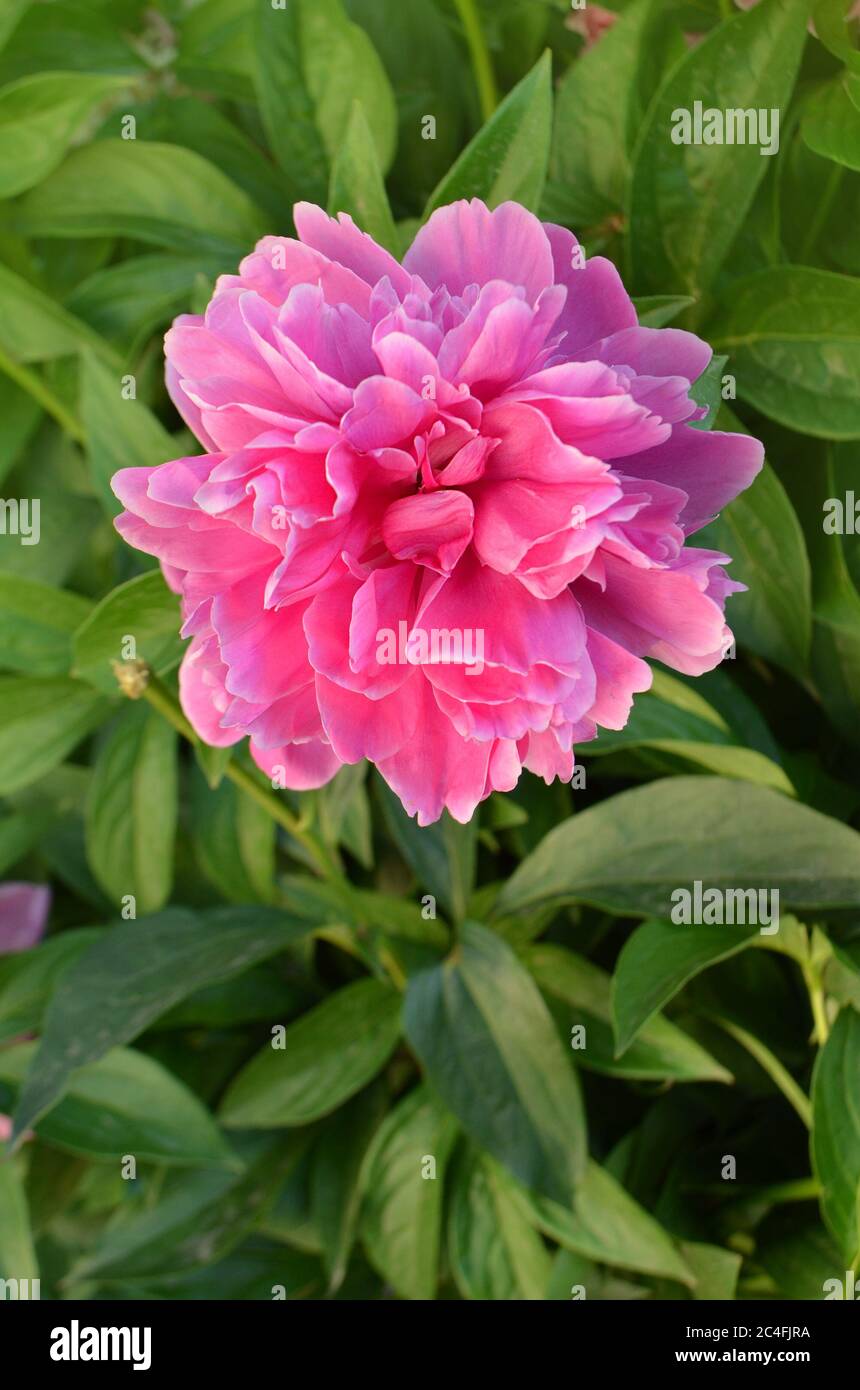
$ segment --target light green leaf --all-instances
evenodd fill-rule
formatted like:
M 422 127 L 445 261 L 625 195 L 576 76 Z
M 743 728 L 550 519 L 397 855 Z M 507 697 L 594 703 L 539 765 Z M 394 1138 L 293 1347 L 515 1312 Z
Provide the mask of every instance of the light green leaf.
M 193 841 L 198 860 L 206 876 L 230 902 L 271 902 L 274 891 L 275 847 L 275 823 L 266 811 L 229 781 L 223 781 L 214 789 L 208 786 L 202 773 L 195 769 L 192 778 L 191 816 Z
M 17 223 L 23 235 L 41 237 L 122 236 L 204 256 L 217 254 L 227 264 L 244 256 L 269 228 L 263 213 L 211 162 L 188 149 L 164 143 L 105 139 L 77 148 L 47 179 L 24 196 L 18 206 Z
M 10 1161 L 0 1161 L 0 1279 L 18 1282 L 18 1297 L 22 1296 L 21 1281 L 39 1280 L 39 1268 L 32 1237 L 27 1200 L 19 1168 Z M 5 1157 L 0 1150 L 0 1160 Z M 5 1299 L 11 1295 L 6 1291 Z
M 349 19 L 339 0 L 295 0 L 288 6 L 277 9 L 269 5 L 258 5 L 255 41 L 257 52 L 256 80 L 260 110 L 272 150 L 284 174 L 289 202 L 303 198 L 324 205 L 328 188 L 328 171 L 346 136 L 353 102 L 358 100 L 364 109 L 382 171 L 387 170 L 393 156 L 397 116 L 393 97 L 386 73 L 367 35 Z
M 87 346 L 113 363 L 117 360 L 112 349 L 86 324 L 65 310 L 49 296 L 4 265 L 0 264 L 0 347 L 18 363 L 43 362 L 76 354 Z
M 671 71 L 650 108 L 634 158 L 630 219 L 630 244 L 635 286 L 640 292 L 674 290 L 694 293 L 710 285 L 728 253 L 772 160 L 761 152 L 765 143 L 674 143 L 675 132 L 683 134 L 683 112 L 692 123 L 694 110 L 738 111 L 783 112 L 787 109 L 806 35 L 808 0 L 763 0 L 750 12 L 738 15 L 717 26 L 699 43 L 690 48 Z
M 855 1268 L 860 1248 L 860 1015 L 848 1006 L 841 1011 L 817 1060 L 812 1085 L 813 1124 L 812 1131 L 812 1159 L 815 1173 L 822 1185 L 821 1208 L 826 1222 L 845 1258 L 846 1267 Z
M 860 437 L 860 412 L 856 384 L 860 370 L 860 282 L 855 278 L 805 266 L 778 265 L 758 272 L 732 284 L 731 296 L 707 327 L 707 336 L 717 350 L 730 351 L 739 395 L 773 420 L 799 432 L 827 439 L 851 439 Z
M 353 106 L 342 143 L 333 160 L 328 198 L 328 210 L 333 215 L 342 212 L 348 213 L 360 228 L 380 244 L 396 255 L 398 251 L 398 239 L 372 134 L 362 107 L 356 100 Z
M 0 574 L 0 666 L 32 675 L 63 675 L 69 672 L 72 662 L 72 636 L 91 610 L 91 602 L 76 594 L 15 575 Z
M 664 1230 L 605 1169 L 590 1161 L 572 1206 L 567 1207 L 522 1188 L 517 1193 L 536 1225 L 565 1248 L 598 1262 L 655 1276 L 669 1278 L 688 1286 L 694 1286 L 695 1277 Z
M 370 1263 L 401 1297 L 414 1300 L 433 1300 L 439 1277 L 438 1268 L 445 1170 L 458 1131 L 454 1119 L 441 1107 L 427 1087 L 419 1086 L 397 1104 L 380 1126 L 366 1159 L 363 1184 L 366 1195 L 362 1216 L 361 1234 Z
M 435 209 L 462 198 L 479 197 L 491 208 L 511 199 L 535 211 L 539 205 L 546 175 L 551 133 L 552 103 L 550 54 L 546 53 L 531 70 L 505 98 L 494 113 L 462 153 L 431 195 L 424 213 L 426 219 Z
M 93 110 L 128 83 L 124 78 L 72 72 L 43 72 L 14 82 L 0 90 L 0 198 L 11 198 L 38 183 L 58 165 L 78 129 Z
M 454 1166 L 448 1221 L 448 1249 L 453 1276 L 463 1298 L 482 1301 L 543 1300 L 551 1271 L 550 1256 L 534 1226 L 525 1213 L 511 1179 L 491 1158 L 470 1145 L 461 1151 Z
M 860 171 L 860 76 L 844 72 L 813 95 L 806 105 L 801 127 L 804 140 L 813 151 L 853 170 Z
M 167 586 L 160 571 L 151 571 L 119 586 L 102 600 L 78 629 L 74 638 L 74 675 L 104 693 L 117 695 L 117 683 L 112 667 L 113 662 L 123 661 L 130 649 L 125 639 L 134 638 L 136 658 L 144 660 L 160 675 L 177 664 L 184 649 L 179 636 L 181 622 L 178 598 Z
M 0 795 L 6 795 L 30 784 L 49 772 L 100 723 L 105 713 L 105 702 L 86 686 L 74 680 L 60 677 L 0 676 Z
M 654 0 L 640 0 L 627 8 L 614 25 L 572 63 L 557 87 L 547 194 L 554 217 L 563 210 L 565 221 L 575 228 L 591 227 L 624 209 L 630 173 L 630 151 L 644 114 L 640 78 L 643 65 L 647 65 L 656 83 L 655 59 L 668 47 L 667 10 Z
M 123 508 L 110 486 L 110 480 L 120 468 L 154 466 L 175 457 L 179 451 L 173 439 L 143 402 L 127 397 L 128 378 L 111 369 L 89 352 L 84 352 L 80 380 L 80 412 L 85 434 L 91 476 L 96 492 L 110 516 L 116 516 Z
M 162 716 L 145 704 L 126 707 L 115 721 L 96 757 L 86 812 L 86 845 L 88 862 L 97 881 L 117 907 L 133 896 L 138 913 L 149 914 L 166 905 L 173 882 L 174 841 L 178 811 L 177 734 Z
M 640 325 L 655 328 L 659 328 L 667 325 L 687 308 L 696 302 L 692 296 L 659 295 L 637 296 L 633 301 Z
M 442 965 L 415 975 L 408 984 L 404 1013 L 405 1032 L 434 1087 L 468 1134 L 529 1186 L 568 1201 L 586 1163 L 585 1123 L 575 1073 L 535 983 L 500 936 L 484 928 L 467 922 L 457 948 Z

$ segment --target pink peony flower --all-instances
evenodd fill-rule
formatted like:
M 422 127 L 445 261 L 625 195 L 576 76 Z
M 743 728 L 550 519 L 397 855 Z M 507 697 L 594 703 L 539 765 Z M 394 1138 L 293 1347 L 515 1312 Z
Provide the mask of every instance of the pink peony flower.
M 0 885 L 0 955 L 27 950 L 37 944 L 44 934 L 51 902 L 51 888 L 46 885 L 21 882 L 7 882 Z
M 588 3 L 584 8 L 575 10 L 565 20 L 566 27 L 580 34 L 585 40 L 584 51 L 588 51 L 598 42 L 605 32 L 612 28 L 619 18 L 618 14 L 599 5 Z
M 524 766 L 549 780 L 573 774 L 573 744 L 625 725 L 634 694 L 651 684 L 647 655 L 691 675 L 714 668 L 732 640 L 723 615 L 726 556 L 683 544 L 749 483 L 761 466 L 762 448 L 750 437 L 691 429 L 701 414 L 688 393 L 712 356 L 709 347 L 686 331 L 642 328 L 613 264 L 600 257 L 585 263 L 574 236 L 509 202 L 492 212 L 474 200 L 441 208 L 419 232 L 402 265 L 342 215 L 336 221 L 308 203 L 294 209 L 299 239 L 266 237 L 233 275 L 221 276 L 204 317 L 181 316 L 166 336 L 167 380 L 175 404 L 208 452 L 155 467 L 119 471 L 112 485 L 126 508 L 116 524 L 129 543 L 159 558 L 167 581 L 181 596 L 189 645 L 179 674 L 183 709 L 202 739 L 225 746 L 249 734 L 256 763 L 283 785 L 306 789 L 326 782 L 342 764 L 369 758 L 420 824 L 434 822 L 445 807 L 463 823 L 490 791 L 513 789 Z

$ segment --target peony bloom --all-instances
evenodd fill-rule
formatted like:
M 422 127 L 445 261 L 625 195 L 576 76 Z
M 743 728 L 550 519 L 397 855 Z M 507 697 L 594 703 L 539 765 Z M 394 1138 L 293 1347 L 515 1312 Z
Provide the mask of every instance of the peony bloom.
M 44 934 L 51 902 L 51 888 L 47 885 L 18 882 L 7 882 L 0 885 L 0 955 L 27 950 L 38 944 Z
M 490 791 L 513 789 L 524 766 L 549 780 L 573 774 L 573 745 L 626 723 L 634 694 L 650 686 L 649 656 L 691 675 L 714 668 L 731 642 L 722 603 L 732 589 L 719 554 L 683 544 L 756 476 L 763 451 L 753 438 L 690 428 L 702 414 L 688 393 L 712 356 L 709 347 L 686 331 L 643 328 L 611 262 L 583 258 L 574 235 L 509 202 L 491 212 L 478 200 L 436 210 L 400 264 L 342 214 L 337 221 L 307 203 L 294 209 L 299 239 L 266 237 L 233 275 L 221 276 L 204 317 L 181 316 L 166 336 L 167 382 L 176 406 L 208 452 L 154 467 L 122 469 L 112 483 L 126 510 L 116 522 L 127 542 L 159 558 L 168 584 L 181 595 L 188 647 L 179 676 L 183 710 L 203 740 L 225 746 L 249 734 L 254 760 L 281 785 L 305 789 L 326 783 L 342 764 L 370 758 L 409 812 L 427 825 L 447 809 L 464 823 Z

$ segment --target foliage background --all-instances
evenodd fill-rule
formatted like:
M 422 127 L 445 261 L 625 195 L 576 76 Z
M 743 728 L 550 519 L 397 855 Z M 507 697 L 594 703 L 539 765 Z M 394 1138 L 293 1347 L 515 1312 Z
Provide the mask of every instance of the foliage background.
M 45 943 L 0 960 L 0 1104 L 29 1136 L 0 1166 L 0 1278 L 42 1277 L 42 1297 L 556 1299 L 583 1285 L 589 1298 L 821 1298 L 824 1281 L 858 1265 L 860 1172 L 860 866 L 857 699 L 860 688 L 860 542 L 824 532 L 822 504 L 854 487 L 860 431 L 860 52 L 842 0 L 765 0 L 743 16 L 716 0 L 636 0 L 588 51 L 562 0 L 292 0 L 279 12 L 266 0 L 4 0 L 0 14 L 0 472 L 4 497 L 41 499 L 41 543 L 0 537 L 0 864 L 11 881 L 51 881 L 54 902 Z M 750 591 L 729 601 L 738 654 L 695 683 L 660 671 L 625 729 L 582 749 L 586 788 L 546 787 L 528 774 L 512 796 L 491 796 L 471 825 L 417 830 L 375 776 L 350 768 L 319 794 L 272 793 L 244 757 L 189 746 L 175 704 L 177 606 L 157 572 L 116 538 L 108 479 L 118 466 L 167 460 L 193 448 L 163 392 L 161 335 L 175 313 L 203 308 L 213 284 L 267 231 L 289 233 L 295 198 L 348 210 L 380 240 L 401 251 L 433 205 L 468 196 L 517 199 L 567 226 L 620 266 L 645 322 L 695 328 L 720 355 L 698 390 L 722 428 L 748 429 L 767 441 L 765 472 L 709 529 Z M 779 887 L 784 924 L 775 938 L 733 927 L 673 927 L 663 919 L 672 889 L 698 879 L 723 887 Z M 675 147 L 667 136 L 672 109 L 703 105 L 781 110 L 779 154 L 738 147 Z M 127 633 L 161 678 L 145 700 L 125 701 L 110 668 Z M 725 372 L 738 381 L 731 409 L 719 397 Z M 588 1047 L 571 1049 L 571 1027 L 586 1024 Z M 724 1156 L 737 1157 L 737 1180 L 722 1180 Z

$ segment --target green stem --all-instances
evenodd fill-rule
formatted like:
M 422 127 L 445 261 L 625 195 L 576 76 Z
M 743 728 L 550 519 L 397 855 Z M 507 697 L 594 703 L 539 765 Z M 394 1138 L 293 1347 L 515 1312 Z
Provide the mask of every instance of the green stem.
M 761 1041 L 744 1029 L 721 1017 L 714 1020 L 751 1054 L 790 1103 L 806 1127 L 811 1130 L 812 1124 L 812 1111 L 809 1099 L 798 1084 L 780 1061 Z
M 39 375 L 23 364 L 17 362 L 0 349 L 0 370 L 18 385 L 38 403 L 77 443 L 84 443 L 85 434 L 82 426 L 47 386 Z
M 491 61 L 474 0 L 455 0 L 455 5 L 463 25 L 477 87 L 483 121 L 488 120 L 498 106 L 498 93 Z
M 343 882 L 343 875 L 334 855 L 303 823 L 269 786 L 265 785 L 252 772 L 232 760 L 225 768 L 225 776 L 266 811 L 269 816 L 286 830 L 289 835 L 304 847 L 318 873 L 333 883 Z M 143 672 L 139 694 L 186 739 L 197 747 L 201 742 L 185 716 L 178 702 L 166 686 L 151 672 Z

